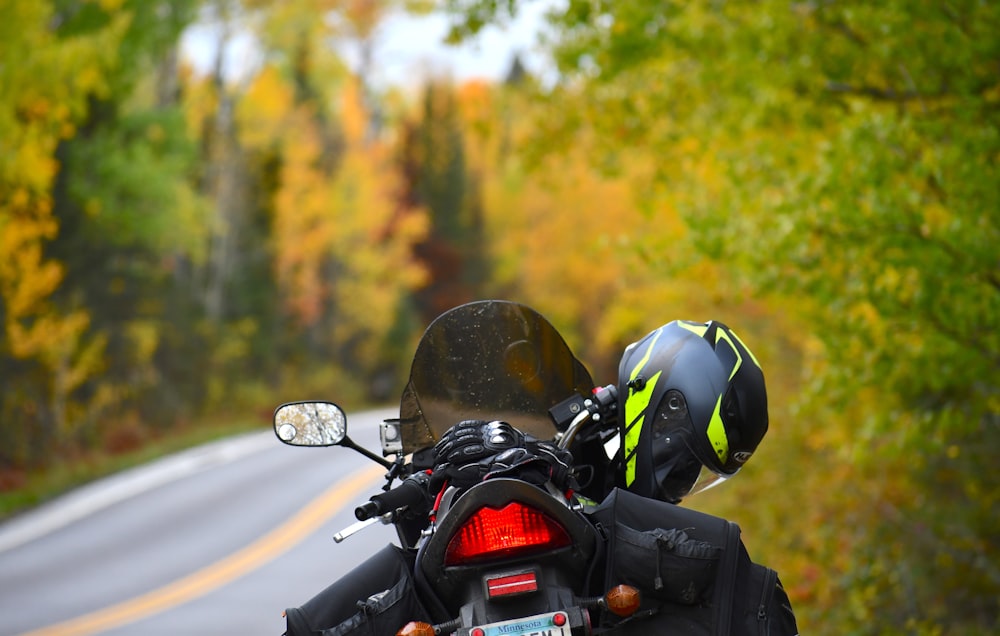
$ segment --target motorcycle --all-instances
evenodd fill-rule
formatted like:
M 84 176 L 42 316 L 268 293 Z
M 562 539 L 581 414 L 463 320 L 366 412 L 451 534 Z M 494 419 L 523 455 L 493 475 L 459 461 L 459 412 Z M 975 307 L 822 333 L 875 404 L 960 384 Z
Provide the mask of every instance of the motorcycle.
M 710 607 L 731 606 L 732 586 L 714 586 L 716 572 L 736 571 L 738 528 L 729 522 L 615 489 L 619 403 L 617 385 L 598 387 L 553 326 L 530 307 L 507 301 L 482 301 L 462 305 L 441 315 L 428 327 L 417 347 L 397 418 L 385 420 L 380 428 L 381 456 L 355 444 L 348 435 L 346 413 L 334 402 L 297 402 L 280 405 L 274 413 L 274 430 L 281 442 L 296 446 L 342 446 L 359 452 L 386 467 L 386 485 L 355 509 L 356 523 L 334 536 L 338 543 L 374 523 L 394 524 L 404 565 L 393 564 L 384 590 L 362 599 L 349 582 L 325 593 L 350 611 L 334 615 L 329 625 L 307 625 L 308 633 L 485 636 L 587 636 L 600 633 L 647 633 L 665 601 L 684 608 L 694 619 L 676 611 L 678 620 L 715 625 L 715 633 L 725 633 Z M 627 508 L 656 512 L 649 527 L 626 528 L 613 517 Z M 305 623 L 292 608 L 288 613 L 289 636 L 295 636 L 293 617 Z

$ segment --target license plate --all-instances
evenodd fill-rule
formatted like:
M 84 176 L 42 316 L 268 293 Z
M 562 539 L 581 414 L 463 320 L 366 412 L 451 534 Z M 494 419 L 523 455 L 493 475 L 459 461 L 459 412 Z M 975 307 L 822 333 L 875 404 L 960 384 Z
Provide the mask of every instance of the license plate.
M 552 612 L 554 613 L 543 614 L 485 625 L 470 630 L 471 634 L 481 634 L 485 636 L 572 636 L 569 618 L 565 612 Z

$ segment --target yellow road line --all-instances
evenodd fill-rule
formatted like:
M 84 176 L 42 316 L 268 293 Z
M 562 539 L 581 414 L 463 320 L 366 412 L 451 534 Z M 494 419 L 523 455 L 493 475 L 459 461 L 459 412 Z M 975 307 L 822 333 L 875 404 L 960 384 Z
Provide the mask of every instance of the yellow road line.
M 385 469 L 381 467 L 374 467 L 336 483 L 285 523 L 247 547 L 190 575 L 143 595 L 74 619 L 26 633 L 20 636 L 87 636 L 131 623 L 198 598 L 264 565 L 282 554 L 307 537 L 350 502 L 355 500 Z

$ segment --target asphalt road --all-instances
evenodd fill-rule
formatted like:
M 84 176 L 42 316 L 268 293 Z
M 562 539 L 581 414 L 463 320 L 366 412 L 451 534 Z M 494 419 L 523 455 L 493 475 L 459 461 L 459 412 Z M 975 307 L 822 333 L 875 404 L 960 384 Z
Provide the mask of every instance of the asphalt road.
M 284 629 L 282 609 L 302 603 L 378 549 L 395 540 L 394 529 L 375 524 L 338 545 L 331 536 L 354 521 L 353 508 L 379 489 L 384 468 L 346 448 L 288 448 L 267 431 L 201 447 L 86 487 L 0 526 L 0 636 L 24 635 L 37 636 L 227 634 L 278 636 Z M 377 423 L 394 411 L 348 414 L 350 436 L 358 443 L 377 451 Z

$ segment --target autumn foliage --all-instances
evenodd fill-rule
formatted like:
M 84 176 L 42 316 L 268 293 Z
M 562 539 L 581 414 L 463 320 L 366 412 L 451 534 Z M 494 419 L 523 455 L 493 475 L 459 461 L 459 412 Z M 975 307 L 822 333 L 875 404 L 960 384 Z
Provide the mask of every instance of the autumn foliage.
M 475 298 L 502 297 L 531 304 L 555 323 L 601 384 L 613 381 L 622 347 L 671 319 L 721 320 L 737 330 L 761 360 L 768 379 L 772 430 L 752 462 L 733 482 L 686 503 L 739 521 L 754 557 L 779 569 L 805 634 L 994 633 L 1000 626 L 1000 533 L 995 458 L 1000 452 L 1000 8 L 992 2 L 554 2 L 548 44 L 555 68 L 541 79 L 518 72 L 504 82 L 455 83 L 444 75 L 410 87 L 375 86 L 369 55 L 379 23 L 401 3 L 340 0 L 18 0 L 5 3 L 0 38 L 0 487 L 19 471 L 51 465 L 93 448 L 126 449 L 208 413 L 257 413 L 283 401 L 321 396 L 356 405 L 397 400 L 415 340 L 429 320 L 446 308 Z M 180 36 L 195 20 L 217 26 L 222 40 L 250 32 L 260 55 L 238 74 L 228 68 L 222 45 L 210 73 L 195 72 L 179 55 Z M 469 36 L 519 8 L 519 1 L 449 0 L 455 39 Z M 360 61 L 349 67 L 333 41 L 355 45 Z

